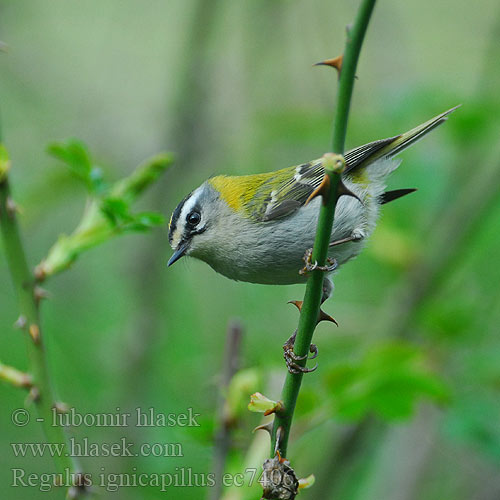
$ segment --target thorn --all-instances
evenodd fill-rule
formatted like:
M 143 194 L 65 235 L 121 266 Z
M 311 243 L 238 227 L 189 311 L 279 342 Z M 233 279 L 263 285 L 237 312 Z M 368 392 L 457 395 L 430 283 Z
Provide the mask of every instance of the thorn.
M 262 430 L 267 431 L 272 436 L 273 422 L 271 421 L 266 424 L 263 424 L 258 426 L 254 428 L 252 432 L 254 432 L 258 430 Z
M 286 303 L 291 304 L 292 304 L 296 306 L 299 311 L 300 312 L 302 308 L 303 301 L 297 300 L 291 300 Z
M 331 316 L 325 312 L 321 309 L 320 310 L 318 324 L 322 321 L 326 321 L 334 323 L 337 327 L 339 326 L 338 322 Z
M 25 328 L 27 324 L 27 320 L 25 316 L 24 315 L 20 315 L 14 324 L 14 328 L 21 329 L 21 330 Z
M 40 330 L 38 325 L 36 324 L 31 324 L 29 327 L 29 333 L 35 343 L 38 343 L 40 339 Z
M 330 189 L 330 180 L 329 175 L 325 174 L 320 184 L 310 195 L 303 206 L 306 206 L 316 197 L 321 195 L 323 198 L 323 204 L 326 204 L 326 201 L 329 195 Z
M 362 204 L 364 204 L 363 203 L 359 197 L 354 193 L 346 187 L 342 180 L 341 179 L 338 185 L 338 193 L 339 197 L 343 195 L 354 197 L 356 199 Z
M 332 68 L 336 69 L 340 77 L 340 75 L 342 67 L 343 58 L 343 54 L 340 55 L 334 58 L 324 60 L 313 65 L 316 66 L 323 65 L 332 67 Z
M 34 296 L 37 303 L 41 303 L 39 302 L 44 299 L 48 299 L 50 297 L 50 293 L 45 289 L 39 286 L 35 286 L 34 289 Z
M 318 324 L 322 321 L 327 321 L 332 322 L 338 326 L 339 326 L 337 321 L 331 316 L 325 312 L 321 309 L 320 309 L 319 313 L 319 317 L 317 323 Z M 293 300 L 287 302 L 294 305 L 298 308 L 298 309 L 300 313 L 303 305 L 303 301 Z

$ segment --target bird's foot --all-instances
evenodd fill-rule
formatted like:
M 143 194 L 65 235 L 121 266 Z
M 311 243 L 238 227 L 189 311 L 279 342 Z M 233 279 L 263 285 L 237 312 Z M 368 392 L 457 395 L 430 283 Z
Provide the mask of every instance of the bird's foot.
M 365 232 L 362 230 L 358 228 L 353 231 L 350 236 L 330 242 L 329 247 L 331 247 L 339 245 L 350 242 L 357 242 L 362 240 L 365 236 Z
M 297 332 L 295 332 L 285 343 L 283 346 L 284 353 L 284 357 L 288 371 L 292 374 L 305 373 L 309 373 L 315 371 L 318 366 L 317 362 L 313 368 L 308 368 L 304 366 L 299 365 L 296 361 L 302 361 L 306 359 L 315 359 L 318 355 L 318 349 L 315 344 L 311 344 L 309 350 L 312 355 L 310 357 L 308 354 L 301 356 L 295 354 L 294 349 L 294 345 L 296 337 Z
M 338 266 L 337 259 L 327 258 L 327 265 L 323 266 L 318 265 L 317 261 L 312 262 L 312 257 L 313 249 L 309 248 L 305 253 L 303 258 L 305 265 L 299 272 L 299 274 L 304 275 L 310 272 L 317 270 L 327 272 L 331 272 L 335 270 Z

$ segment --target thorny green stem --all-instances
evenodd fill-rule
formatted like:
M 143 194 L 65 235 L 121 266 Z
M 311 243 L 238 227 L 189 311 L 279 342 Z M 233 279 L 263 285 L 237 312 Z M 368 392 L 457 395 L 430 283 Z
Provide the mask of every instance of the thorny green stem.
M 357 64 L 362 44 L 376 0 L 363 0 L 352 28 L 348 30 L 342 68 L 339 82 L 332 148 L 335 153 L 340 155 L 344 154 L 344 149 L 348 118 Z M 317 322 L 322 294 L 323 272 L 316 270 L 311 273 L 307 282 L 303 305 L 300 316 L 294 350 L 295 354 L 299 356 L 305 356 L 309 351 L 312 338 Z M 272 433 L 271 454 L 273 457 L 277 449 L 282 457 L 286 456 L 289 435 L 295 407 L 302 380 L 303 373 L 293 374 L 288 372 L 282 392 L 282 398 L 284 409 L 276 415 Z M 326 261 L 336 206 L 339 196 L 341 173 L 335 172 L 335 169 L 325 167 L 325 171 L 330 178 L 330 194 L 321 207 L 319 217 L 312 257 L 312 261 L 323 267 Z M 306 360 L 297 363 L 301 366 L 305 366 Z M 276 445 L 278 430 L 280 428 L 278 445 Z
M 25 332 L 32 378 L 32 396 L 48 443 L 60 443 L 66 445 L 66 436 L 62 427 L 52 425 L 52 414 L 55 401 L 53 390 L 49 375 L 40 323 L 38 302 L 35 293 L 35 279 L 28 266 L 11 197 L 7 174 L 5 171 L 0 177 L 0 229 L 2 234 L 6 258 L 16 292 L 18 301 L 21 321 L 18 322 Z M 60 473 L 67 471 L 77 473 L 76 467 L 71 458 L 64 453 L 54 455 L 54 460 L 57 468 Z
M 39 303 L 41 297 L 37 282 L 68 267 L 82 251 L 110 238 L 119 232 L 102 213 L 100 203 L 94 200 L 85 213 L 79 226 L 71 236 L 61 237 L 51 250 L 47 259 L 38 266 L 34 275 L 29 269 L 17 222 L 15 206 L 11 197 L 8 179 L 10 164 L 6 149 L 0 141 L 0 230 L 2 234 L 7 262 L 17 294 L 20 316 L 17 323 L 26 333 L 30 363 L 31 376 L 0 363 L 0 378 L 19 386 L 30 388 L 30 394 L 37 408 L 38 414 L 48 443 L 63 444 L 67 449 L 67 439 L 63 427 L 52 425 L 53 408 L 57 408 L 49 374 L 40 322 Z M 117 182 L 111 190 L 111 195 L 131 204 L 172 163 L 172 157 L 168 154 L 162 154 L 154 157 L 138 167 L 130 176 Z M 85 483 L 89 481 L 80 473 L 75 459 L 65 453 L 53 455 L 58 472 L 62 474 L 71 474 L 73 486 L 69 485 L 68 498 L 74 499 L 86 495 L 88 491 Z

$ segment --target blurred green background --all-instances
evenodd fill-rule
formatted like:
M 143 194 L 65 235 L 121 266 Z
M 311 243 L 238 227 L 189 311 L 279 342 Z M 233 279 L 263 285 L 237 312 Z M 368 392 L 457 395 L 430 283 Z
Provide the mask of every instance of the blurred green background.
M 390 179 L 390 188 L 417 187 L 419 192 L 385 207 L 377 230 L 362 255 L 338 272 L 334 297 L 325 307 L 341 325 L 320 324 L 315 337 L 320 351 L 318 372 L 305 377 L 288 455 L 300 477 L 314 472 L 317 484 L 299 495 L 304 498 L 375 500 L 499 499 L 500 495 L 500 231 L 500 9 L 496 0 L 403 2 L 387 0 L 377 4 L 359 64 L 348 135 L 348 148 L 402 132 L 457 104 L 463 105 L 444 125 L 403 155 L 403 165 Z M 346 24 L 352 21 L 358 3 L 321 0 L 210 0 L 130 1 L 0 1 L 0 38 L 9 48 L 0 58 L 0 99 L 3 135 L 13 161 L 11 181 L 15 197 L 22 208 L 21 223 L 31 264 L 37 264 L 60 233 L 73 231 L 85 203 L 85 189 L 45 152 L 47 144 L 75 136 L 86 143 L 110 180 L 122 177 L 146 157 L 163 150 L 176 152 L 176 163 L 141 201 L 140 209 L 159 211 L 168 217 L 182 197 L 210 175 L 265 172 L 314 159 L 329 149 L 336 82 L 334 71 L 311 64 L 342 52 Z M 198 428 L 163 427 L 114 429 L 77 427 L 71 434 L 97 442 L 114 442 L 123 437 L 134 443 L 181 443 L 184 457 L 82 458 L 83 469 L 92 473 L 175 472 L 184 468 L 205 475 L 213 470 L 214 438 L 227 326 L 231 318 L 239 318 L 243 331 L 240 374 L 230 402 L 234 426 L 227 470 L 234 472 L 260 465 L 269 448 L 267 435 L 249 432 L 261 419 L 245 410 L 249 394 L 258 390 L 277 400 L 285 372 L 281 344 L 294 331 L 298 315 L 286 302 L 303 297 L 303 286 L 271 287 L 228 281 L 201 262 L 184 260 L 167 270 L 169 250 L 165 226 L 150 234 L 126 235 L 85 254 L 71 269 L 49 282 L 50 300 L 43 305 L 43 323 L 50 367 L 59 397 L 83 414 L 154 408 L 158 413 L 184 412 L 190 407 L 201 415 Z M 51 458 L 14 458 L 10 442 L 42 442 L 44 436 L 35 421 L 20 429 L 11 424 L 11 411 L 24 406 L 26 394 L 3 383 L 0 387 L 0 485 L 6 499 L 63 498 L 64 492 L 11 487 L 13 466 L 37 473 L 54 471 Z M 27 370 L 25 338 L 12 327 L 18 313 L 5 258 L 0 257 L 0 361 Z M 102 499 L 214 498 L 213 488 L 175 487 L 162 494 L 157 487 L 126 488 L 114 494 L 98 487 Z M 226 499 L 259 498 L 259 487 L 226 489 Z

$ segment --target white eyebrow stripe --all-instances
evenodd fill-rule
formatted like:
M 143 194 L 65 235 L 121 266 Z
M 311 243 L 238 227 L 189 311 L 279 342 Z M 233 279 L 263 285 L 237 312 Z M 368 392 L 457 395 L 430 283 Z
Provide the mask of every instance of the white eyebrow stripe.
M 187 215 L 191 212 L 196 205 L 200 196 L 201 192 L 201 188 L 197 188 L 193 193 L 191 197 L 187 200 L 182 208 L 181 213 L 178 220 L 179 224 L 178 225 L 184 228 L 185 223 Z

